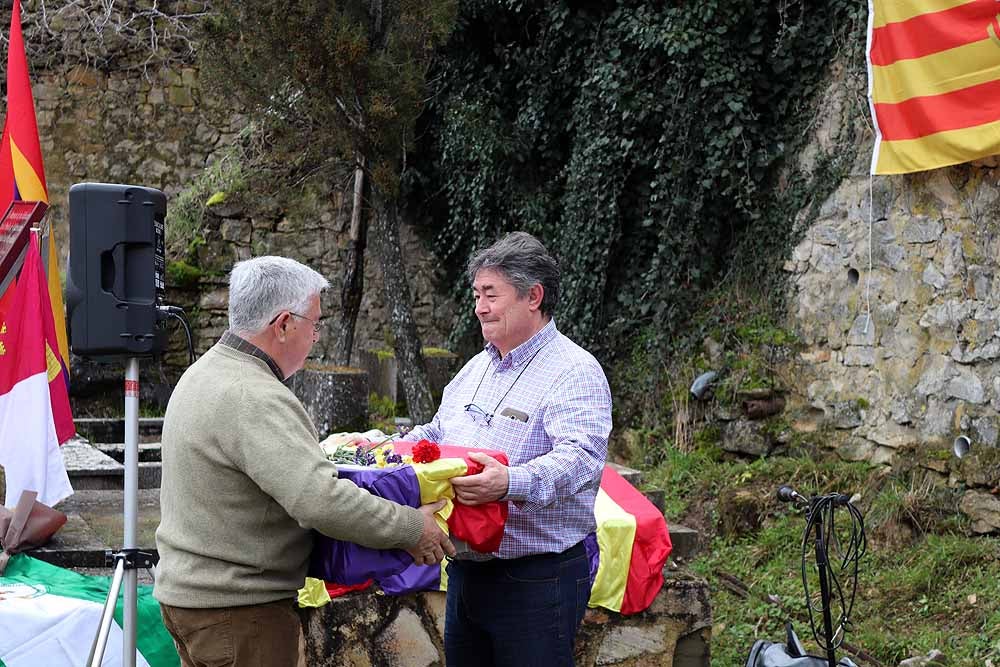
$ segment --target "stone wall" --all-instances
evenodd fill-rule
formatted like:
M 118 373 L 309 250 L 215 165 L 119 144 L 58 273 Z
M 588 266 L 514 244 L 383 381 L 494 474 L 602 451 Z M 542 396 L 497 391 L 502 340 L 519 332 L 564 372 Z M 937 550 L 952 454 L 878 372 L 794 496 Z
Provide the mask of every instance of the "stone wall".
M 184 306 L 193 320 L 196 352 L 200 354 L 214 343 L 227 326 L 228 291 L 225 275 L 235 261 L 265 254 L 276 254 L 294 258 L 316 269 L 330 280 L 331 288 L 324 293 L 322 300 L 324 318 L 330 322 L 338 311 L 343 269 L 346 258 L 351 207 L 350 190 L 336 190 L 323 183 L 313 183 L 298 193 L 282 193 L 274 198 L 270 206 L 245 207 L 238 201 L 210 208 L 200 234 L 204 241 L 196 249 L 197 263 L 204 274 L 194 288 L 172 288 L 169 295 L 174 302 Z M 411 303 L 419 333 L 425 346 L 442 347 L 450 331 L 455 307 L 444 294 L 439 266 L 413 227 L 402 225 L 400 234 L 404 264 L 400 270 L 405 272 L 410 283 Z M 358 317 L 352 365 L 360 365 L 363 350 L 385 348 L 390 337 L 389 315 L 384 302 L 381 276 L 375 261 L 366 261 L 363 296 Z M 331 362 L 334 343 L 331 327 L 327 327 L 313 351 L 312 359 L 318 363 Z M 182 336 L 174 336 L 171 342 L 175 353 L 170 359 L 175 365 L 182 364 Z
M 372 667 L 433 667 L 444 665 L 443 642 L 445 593 L 433 592 L 395 597 L 366 591 L 338 598 L 323 607 L 300 610 L 306 638 L 305 662 L 308 667 Z M 712 617 L 707 582 L 682 571 L 666 570 L 663 588 L 648 610 L 632 616 L 625 616 L 600 609 L 589 609 L 581 627 L 576 646 L 576 664 L 582 667 L 637 667 L 651 665 L 666 667 L 708 667 Z
M 1000 530 L 1000 499 L 987 492 L 1000 486 L 1000 375 L 1000 173 L 994 160 L 903 176 L 875 176 L 870 187 L 863 148 L 858 170 L 835 190 L 785 265 L 790 278 L 790 322 L 806 346 L 799 359 L 801 373 L 795 390 L 802 406 L 797 427 L 811 430 L 819 424 L 830 429 L 828 440 L 843 458 L 883 464 L 917 464 L 943 483 L 970 486 L 961 503 L 979 531 Z M 952 455 L 953 438 L 964 434 L 971 440 L 971 453 L 961 460 Z
M 68 188 L 79 182 L 127 183 L 158 188 L 168 194 L 168 205 L 234 141 L 248 118 L 203 87 L 193 41 L 196 18 L 175 19 L 204 12 L 208 3 L 194 0 L 171 4 L 172 18 L 150 3 L 48 2 L 43 13 L 39 2 L 25 1 L 22 16 L 50 201 L 48 219 L 56 228 L 62 274 L 67 272 L 69 249 Z M 324 184 L 310 184 L 293 192 L 255 193 L 253 210 L 227 204 L 208 216 L 197 253 L 204 274 L 196 286 L 168 285 L 168 301 L 185 306 L 193 322 L 196 351 L 208 349 L 225 327 L 227 298 L 225 277 L 235 260 L 258 254 L 284 254 L 319 269 L 333 283 L 322 304 L 327 315 L 336 308 L 351 209 L 350 188 L 336 189 Z M 441 346 L 450 330 L 454 307 L 442 296 L 438 265 L 413 227 L 404 225 L 401 232 L 406 271 L 414 298 L 414 313 L 424 345 Z M 355 351 L 386 346 L 388 320 L 376 266 L 366 264 L 366 288 L 358 322 Z M 171 338 L 173 354 L 168 355 L 163 377 L 171 381 L 186 364 L 183 335 L 178 328 Z M 314 360 L 325 363 L 333 339 L 326 335 L 317 346 Z M 6 59 L 2 59 L 0 76 L 5 76 Z M 9 7 L 0 18 L 9 21 Z
M 88 181 L 137 184 L 162 189 L 170 196 L 179 192 L 246 123 L 246 119 L 203 90 L 194 54 L 186 40 L 171 39 L 168 31 L 181 32 L 181 24 L 169 26 L 150 16 L 127 15 L 143 9 L 137 5 L 124 6 L 90 0 L 79 2 L 49 2 L 43 13 L 39 2 L 24 2 L 22 14 L 39 133 L 51 206 L 47 219 L 56 225 L 64 274 L 68 253 L 68 190 L 72 184 Z M 2 61 L 0 75 L 5 77 L 6 59 Z M 9 5 L 1 15 L 9 22 Z M 121 29 L 131 19 L 129 27 Z

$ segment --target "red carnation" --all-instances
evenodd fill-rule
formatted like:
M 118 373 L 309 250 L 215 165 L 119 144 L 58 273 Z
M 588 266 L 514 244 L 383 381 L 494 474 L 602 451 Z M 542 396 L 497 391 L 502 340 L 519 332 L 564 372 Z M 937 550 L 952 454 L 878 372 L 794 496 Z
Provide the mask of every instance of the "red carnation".
M 439 459 L 441 455 L 440 447 L 436 444 L 425 439 L 418 442 L 412 449 L 412 458 L 414 463 L 429 463 Z

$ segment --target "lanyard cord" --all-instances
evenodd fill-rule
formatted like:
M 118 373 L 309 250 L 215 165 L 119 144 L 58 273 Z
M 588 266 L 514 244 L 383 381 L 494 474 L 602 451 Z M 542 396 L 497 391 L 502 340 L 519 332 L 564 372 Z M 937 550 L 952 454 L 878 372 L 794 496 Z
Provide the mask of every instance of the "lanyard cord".
M 533 360 L 538 354 L 550 341 L 545 341 L 528 360 L 524 365 L 516 377 L 514 381 L 503 395 L 494 408 L 492 415 L 511 391 L 521 376 L 525 371 Z M 490 368 L 492 364 L 488 363 L 470 402 L 470 405 L 474 403 L 475 398 L 485 378 L 486 373 Z

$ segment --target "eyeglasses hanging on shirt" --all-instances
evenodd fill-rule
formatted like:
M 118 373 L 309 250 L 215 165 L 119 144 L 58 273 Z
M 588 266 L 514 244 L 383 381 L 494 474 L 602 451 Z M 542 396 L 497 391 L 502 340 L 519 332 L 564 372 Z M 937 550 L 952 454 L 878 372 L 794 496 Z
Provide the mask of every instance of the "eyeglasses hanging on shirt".
M 549 341 L 545 341 L 526 362 L 510 386 L 497 403 L 492 412 L 488 412 L 474 403 L 475 399 L 487 373 L 492 365 L 488 363 L 472 397 L 472 401 L 463 407 L 477 423 L 482 418 L 484 426 L 490 426 L 495 412 L 499 408 L 530 364 Z M 525 423 L 528 417 L 526 413 L 512 408 L 507 408 L 500 414 Z

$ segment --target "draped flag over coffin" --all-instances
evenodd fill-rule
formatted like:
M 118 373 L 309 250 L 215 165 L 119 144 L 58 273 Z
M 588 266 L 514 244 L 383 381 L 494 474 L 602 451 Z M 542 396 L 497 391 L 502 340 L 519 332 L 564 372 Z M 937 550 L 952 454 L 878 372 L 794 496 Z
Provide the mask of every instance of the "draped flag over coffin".
M 663 584 L 662 570 L 672 548 L 664 517 L 646 498 L 612 469 L 606 466 L 595 510 L 598 530 L 584 541 L 590 561 L 593 588 L 589 606 L 601 606 L 626 615 L 647 609 Z M 309 576 L 327 582 L 316 602 L 316 582 L 305 588 L 299 602 L 316 606 L 327 593 L 334 596 L 364 587 L 374 581 L 386 593 L 396 595 L 425 590 L 447 590 L 446 562 L 432 566 L 416 566 L 405 551 L 372 549 L 318 535 L 311 562 Z M 340 466 L 341 476 L 378 495 L 414 507 L 442 498 L 454 498 L 449 478 L 468 474 L 466 454 L 470 451 L 480 451 L 506 462 L 506 457 L 500 452 L 441 445 L 443 459 L 427 464 L 386 468 Z M 498 549 L 506 517 L 506 501 L 473 507 L 452 503 L 442 511 L 447 519 L 446 528 L 452 536 L 465 541 L 472 550 L 486 553 Z M 408 443 L 398 442 L 393 444 L 398 452 L 406 454 Z
M 1000 153 L 1000 4 L 995 0 L 870 0 L 868 52 L 869 76 L 869 94 L 876 134 L 871 170 L 873 174 L 908 173 L 956 164 Z

